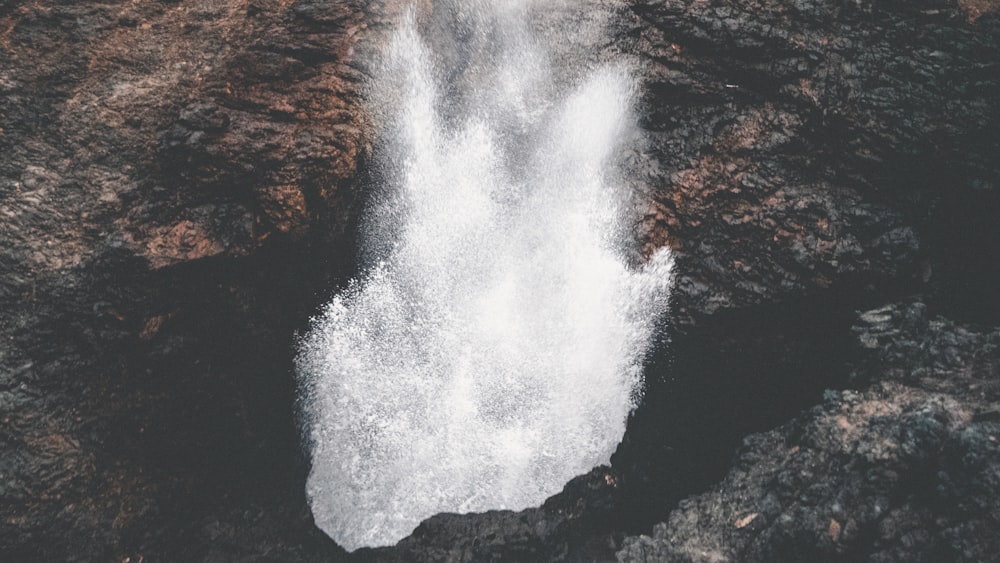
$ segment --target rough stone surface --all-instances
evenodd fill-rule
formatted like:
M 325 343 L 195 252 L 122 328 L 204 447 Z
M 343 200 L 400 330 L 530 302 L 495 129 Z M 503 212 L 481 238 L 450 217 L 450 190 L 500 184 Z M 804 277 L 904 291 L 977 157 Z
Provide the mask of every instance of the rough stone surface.
M 827 391 L 822 404 L 775 430 L 746 438 L 726 478 L 707 493 L 684 500 L 651 535 L 629 538 L 617 556 L 621 562 L 798 561 L 996 561 L 1000 540 L 1000 400 L 1000 330 L 980 331 L 939 318 L 929 318 L 923 302 L 885 307 L 863 313 L 855 329 L 861 354 L 855 377 L 872 384 L 863 390 Z
M 993 319 L 999 315 L 986 282 L 997 282 L 995 269 L 970 264 L 965 246 L 996 256 L 997 231 L 969 206 L 997 207 L 1000 103 L 990 92 L 997 87 L 996 62 L 1000 57 L 996 16 L 969 24 L 961 6 L 942 2 L 874 3 L 699 1 L 636 2 L 635 11 L 642 18 L 635 47 L 648 64 L 646 127 L 653 139 L 649 153 L 638 158 L 648 175 L 652 202 L 642 230 L 648 248 L 670 243 L 684 265 L 678 285 L 678 316 L 749 305 L 852 282 L 882 286 L 964 276 L 974 269 L 983 274 L 976 297 L 991 303 Z M 965 220 L 960 234 L 948 222 Z
M 313 527 L 301 492 L 305 463 L 298 452 L 290 361 L 293 335 L 319 300 L 352 266 L 353 221 L 357 213 L 359 170 L 369 146 L 358 91 L 366 73 L 355 52 L 387 17 L 382 3 L 293 0 L 94 2 L 0 2 L 0 559 L 7 561 L 188 561 L 330 559 L 339 549 Z
M 649 171 L 650 211 L 640 233 L 648 248 L 669 243 L 680 256 L 675 310 L 677 361 L 666 364 L 674 381 L 652 385 L 646 400 L 662 412 L 678 408 L 684 416 L 638 412 L 614 464 L 625 482 L 639 482 L 638 497 L 654 491 L 652 504 L 632 500 L 646 514 L 637 525 L 648 530 L 649 520 L 664 519 L 651 536 L 628 539 L 619 559 L 653 561 L 994 560 L 997 537 L 995 476 L 999 462 L 988 438 L 995 429 L 974 423 L 996 398 L 995 327 L 999 324 L 997 230 L 989 218 L 1000 210 L 997 126 L 1000 102 L 987 94 L 1000 80 L 995 72 L 1000 26 L 995 12 L 975 14 L 964 3 L 636 2 L 640 24 L 635 47 L 648 62 L 647 127 L 653 136 L 652 148 L 636 160 Z M 718 393 L 748 393 L 748 399 L 733 399 L 741 429 L 774 427 L 777 421 L 769 417 L 803 380 L 858 391 L 828 392 L 823 405 L 775 431 L 750 437 L 737 460 L 703 465 L 703 472 L 726 479 L 714 486 L 689 468 L 691 455 L 707 459 L 735 445 L 732 432 L 707 430 L 734 411 L 722 408 L 704 416 L 668 394 L 691 395 L 677 378 L 706 377 Z M 759 347 L 784 346 L 783 331 L 738 320 L 750 315 L 776 315 L 770 303 L 787 303 L 795 312 L 780 321 L 800 328 L 797 341 L 823 361 L 757 361 Z M 689 360 L 690 335 L 715 327 L 762 332 L 765 338 L 743 337 L 744 346 L 702 345 L 702 360 Z M 914 295 L 925 304 L 864 314 L 858 343 L 844 344 L 851 331 L 845 313 Z M 690 443 L 683 432 L 719 438 L 715 448 Z M 820 402 L 819 389 L 803 388 L 798 407 Z M 657 517 L 655 504 L 668 508 L 693 491 L 712 491 L 681 502 L 677 509 Z M 954 456 L 971 452 L 975 467 L 955 465 Z M 968 488 L 934 493 L 944 480 Z M 738 378 L 712 377 L 711 370 L 736 370 Z M 969 507 L 971 489 L 984 500 L 980 508 Z M 820 299 L 830 305 L 810 308 L 793 304 Z M 720 350 L 732 363 L 713 362 Z M 876 511 L 870 503 L 891 501 Z M 741 367 L 747 360 L 763 369 Z
M 997 559 L 998 547 L 998 364 L 1000 212 L 1000 22 L 995 0 L 931 0 L 839 3 L 820 0 L 607 1 L 615 16 L 605 52 L 634 58 L 646 78 L 640 108 L 648 143 L 630 155 L 638 179 L 637 257 L 669 244 L 678 255 L 677 287 L 666 347 L 650 361 L 646 395 L 611 466 L 595 469 L 534 510 L 431 517 L 395 548 L 358 551 L 354 559 L 388 561 L 574 560 L 752 560 L 921 561 Z M 0 5 L 0 560 L 334 561 L 348 556 L 313 527 L 302 492 L 307 464 L 298 448 L 291 363 L 293 335 L 355 265 L 353 237 L 369 141 L 358 92 L 366 74 L 361 52 L 398 10 L 394 2 L 287 0 L 105 2 L 43 0 Z

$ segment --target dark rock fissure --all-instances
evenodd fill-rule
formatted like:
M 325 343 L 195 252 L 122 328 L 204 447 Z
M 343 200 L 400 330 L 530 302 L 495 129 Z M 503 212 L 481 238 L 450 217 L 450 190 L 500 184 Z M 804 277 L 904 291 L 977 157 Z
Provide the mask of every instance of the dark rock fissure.
M 871 296 L 853 292 L 847 295 L 831 291 L 776 304 L 720 313 L 687 326 L 667 328 L 669 336 L 663 350 L 653 358 L 647 372 L 647 391 L 611 464 L 622 476 L 630 519 L 629 532 L 647 531 L 651 524 L 662 520 L 679 499 L 701 490 L 718 480 L 728 467 L 733 453 L 743 436 L 774 427 L 821 400 L 823 390 L 848 386 L 852 360 L 857 356 L 850 327 L 856 320 L 856 311 L 880 302 Z

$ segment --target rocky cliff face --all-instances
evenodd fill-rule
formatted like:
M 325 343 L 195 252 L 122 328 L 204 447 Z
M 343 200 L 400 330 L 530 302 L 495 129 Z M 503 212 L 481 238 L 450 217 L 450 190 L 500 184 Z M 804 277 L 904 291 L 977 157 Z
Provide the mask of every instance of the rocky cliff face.
M 668 2 L 636 4 L 642 23 L 637 48 L 650 58 L 649 126 L 658 141 L 649 165 L 654 203 L 645 230 L 650 244 L 669 243 L 680 253 L 677 346 L 730 316 L 773 315 L 773 301 L 792 312 L 774 338 L 747 336 L 733 362 L 754 362 L 760 347 L 792 345 L 808 356 L 788 354 L 749 370 L 717 364 L 716 369 L 743 372 L 734 380 L 723 375 L 724 389 L 748 394 L 731 402 L 744 428 L 777 424 L 766 414 L 797 394 L 800 407 L 819 401 L 819 387 L 858 389 L 826 393 L 823 405 L 768 433 L 746 438 L 725 479 L 705 494 L 683 501 L 649 537 L 628 540 L 617 558 L 624 561 L 987 560 L 995 557 L 997 448 L 990 414 L 998 397 L 993 327 L 977 334 L 951 320 L 995 326 L 998 319 L 996 252 L 999 233 L 989 217 L 1000 207 L 998 101 L 985 93 L 996 87 L 997 15 L 965 4 L 884 4 Z M 703 456 L 706 448 L 662 427 L 662 421 L 685 428 L 692 420 L 727 426 L 695 412 L 686 418 L 640 411 L 615 463 L 626 472 L 639 467 L 640 490 L 662 491 L 662 505 L 708 485 L 706 478 L 663 470 L 690 464 L 684 454 Z M 704 360 L 691 360 L 679 349 L 673 378 L 704 377 Z M 891 306 L 855 317 L 850 311 L 899 300 L 918 302 L 909 306 Z M 658 388 L 667 396 L 685 386 L 669 383 Z M 732 430 L 719 430 L 720 441 L 732 444 Z M 797 324 L 802 328 L 790 339 L 783 330 Z M 663 408 L 685 407 L 666 397 Z M 739 329 L 762 333 L 753 322 Z M 794 306 L 798 295 L 813 306 Z M 972 489 L 986 504 L 966 497 Z M 661 458 L 649 452 L 667 447 Z
M 647 395 L 611 465 L 581 477 L 536 510 L 430 518 L 396 548 L 360 551 L 355 557 L 381 560 L 598 559 L 689 561 L 856 560 L 987 560 L 996 557 L 998 520 L 997 338 L 1000 231 L 993 223 L 1000 210 L 1000 22 L 995 1 L 872 2 L 639 1 L 615 5 L 617 22 L 608 48 L 640 59 L 648 76 L 642 107 L 649 145 L 631 157 L 642 178 L 639 252 L 669 244 L 678 254 L 678 281 L 667 350 L 651 361 Z M 302 494 L 306 464 L 298 450 L 290 360 L 293 334 L 353 266 L 354 233 L 369 139 L 359 100 L 365 50 L 398 8 L 391 3 L 250 0 L 238 2 L 181 1 L 137 3 L 42 2 L 0 5 L 0 495 L 0 552 L 12 560 L 331 560 L 345 555 L 313 527 Z
M 996 86 L 997 35 L 995 17 L 975 16 L 962 6 L 938 3 L 712 2 L 639 2 L 634 7 L 641 20 L 637 49 L 649 60 L 648 127 L 657 141 L 649 169 L 654 202 L 646 223 L 650 245 L 670 243 L 690 262 L 679 285 L 681 309 L 706 312 L 767 302 L 786 295 L 861 282 L 880 288 L 888 285 L 961 283 L 977 293 L 966 298 L 994 320 L 997 306 L 989 291 L 997 272 L 981 263 L 981 252 L 993 252 L 998 233 L 977 209 L 997 206 L 998 103 L 987 93 Z
M 650 536 L 627 539 L 618 561 L 994 561 L 1000 541 L 997 499 L 1000 494 L 1000 436 L 1000 380 L 996 377 L 1000 358 L 1000 332 L 961 326 L 940 317 L 930 317 L 923 302 L 887 306 L 861 314 L 854 329 L 860 354 L 853 376 L 863 390 L 826 391 L 822 403 L 777 429 L 746 437 L 725 479 L 707 493 L 684 500 Z
M 0 322 L 0 550 L 5 560 L 228 560 L 265 555 L 279 559 L 327 557 L 337 548 L 312 528 L 300 489 L 305 465 L 298 452 L 290 362 L 293 333 L 352 265 L 351 240 L 367 143 L 359 93 L 364 71 L 356 54 L 388 15 L 376 2 L 240 2 L 60 2 L 4 3 L 0 8 Z

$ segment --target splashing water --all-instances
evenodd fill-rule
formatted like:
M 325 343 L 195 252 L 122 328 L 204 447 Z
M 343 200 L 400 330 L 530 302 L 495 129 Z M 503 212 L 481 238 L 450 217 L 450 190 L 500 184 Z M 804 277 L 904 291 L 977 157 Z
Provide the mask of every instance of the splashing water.
M 422 40 L 411 15 L 395 33 L 373 85 L 372 106 L 384 138 L 378 155 L 386 179 L 369 211 L 366 249 L 372 265 L 326 306 L 300 344 L 298 363 L 313 462 L 306 490 L 317 524 L 346 549 L 392 544 L 410 533 L 421 520 L 436 513 L 527 508 L 558 492 L 569 479 L 610 460 L 641 388 L 641 367 L 658 319 L 666 308 L 672 258 L 663 250 L 638 269 L 624 259 L 622 235 L 636 218 L 625 216 L 629 192 L 618 162 L 631 130 L 632 82 L 625 67 L 599 66 L 582 76 L 554 68 L 547 49 L 529 34 L 527 3 L 498 0 L 495 5 L 481 1 L 451 7 L 454 20 L 472 30 L 471 39 L 438 41 L 433 49 Z

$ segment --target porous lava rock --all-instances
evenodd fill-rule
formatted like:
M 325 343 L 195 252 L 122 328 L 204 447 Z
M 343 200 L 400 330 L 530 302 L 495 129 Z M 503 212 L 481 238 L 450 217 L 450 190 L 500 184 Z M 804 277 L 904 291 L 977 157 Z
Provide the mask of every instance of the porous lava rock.
M 0 468 L 0 559 L 7 561 L 201 561 L 255 558 L 327 560 L 343 552 L 313 527 L 301 490 L 306 464 L 299 452 L 290 361 L 295 331 L 353 265 L 353 242 L 363 166 L 370 141 L 359 91 L 367 74 L 360 53 L 398 8 L 378 2 L 268 1 L 75 2 L 43 0 L 0 3 Z
M 859 390 L 827 391 L 821 404 L 774 430 L 746 437 L 725 479 L 708 492 L 683 500 L 664 523 L 656 525 L 651 536 L 629 537 L 617 557 L 621 562 L 796 561 L 994 561 L 1000 544 L 1000 511 L 996 501 L 1000 490 L 1000 329 L 980 330 L 929 315 L 923 302 L 887 306 L 861 314 L 854 329 L 860 354 L 854 380 L 867 384 Z
M 991 560 L 997 551 L 997 354 L 1000 212 L 1000 21 L 995 0 L 833 1 L 824 0 L 610 0 L 594 3 L 615 13 L 605 54 L 629 57 L 645 80 L 639 106 L 646 142 L 628 155 L 637 183 L 636 260 L 667 244 L 678 256 L 673 309 L 660 352 L 649 360 L 646 393 L 611 464 L 570 481 L 563 492 L 533 510 L 433 516 L 395 547 L 355 552 L 354 559 L 394 561 L 569 560 Z M 295 333 L 355 268 L 355 236 L 371 139 L 361 97 L 366 55 L 402 7 L 395 2 L 284 0 L 104 2 L 0 2 L 0 554 L 4 560 L 330 561 L 349 557 L 313 526 L 303 492 L 308 464 L 299 445 L 291 361 Z

